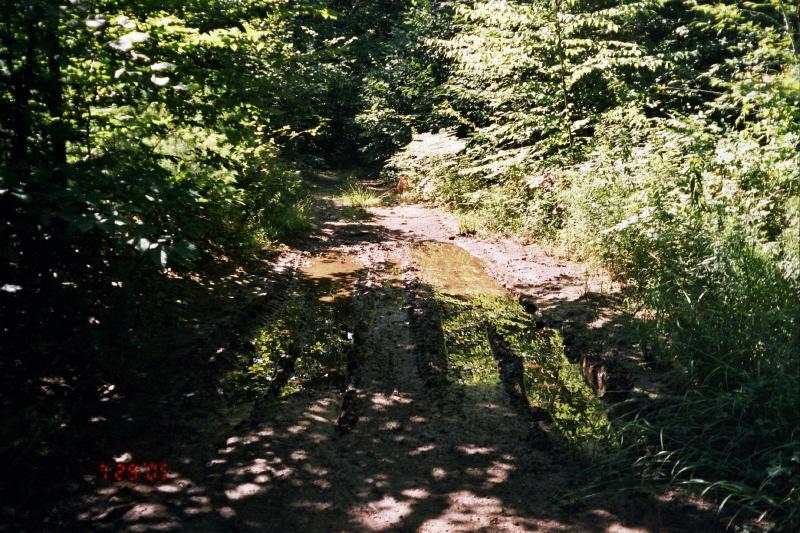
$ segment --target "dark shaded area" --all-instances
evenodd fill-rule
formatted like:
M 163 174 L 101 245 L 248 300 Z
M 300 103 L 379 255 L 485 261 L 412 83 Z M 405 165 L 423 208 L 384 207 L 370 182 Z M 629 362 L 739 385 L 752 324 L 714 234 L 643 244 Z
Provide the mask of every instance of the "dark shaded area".
M 138 263 L 118 263 L 93 277 L 91 269 L 83 279 L 54 270 L 47 289 L 30 284 L 14 295 L 3 294 L 4 329 L 2 343 L 6 356 L 1 359 L 2 387 L 3 446 L 0 455 L 4 468 L 2 491 L 4 521 L 38 527 L 52 518 L 58 524 L 60 509 L 56 502 L 93 484 L 101 463 L 113 463 L 113 456 L 129 451 L 140 460 L 157 461 L 174 456 L 192 441 L 199 438 L 196 420 L 206 409 L 220 407 L 215 384 L 232 351 L 243 349 L 249 332 L 280 298 L 276 290 L 284 275 L 274 271 L 273 259 L 266 256 L 208 264 L 203 272 L 163 275 L 129 275 Z M 40 314 L 32 314 L 31 308 L 51 311 L 45 322 Z M 101 283 L 109 273 L 115 284 Z
M 432 387 L 445 385 L 447 381 L 447 358 L 443 333 L 441 312 L 434 297 L 432 288 L 426 285 L 412 282 L 406 285 L 411 327 L 415 337 L 416 345 L 416 362 L 418 371 L 427 385 Z
M 84 449 L 64 491 L 46 496 L 27 512 L 24 506 L 6 521 L 16 529 L 171 530 L 220 531 L 228 530 L 335 531 L 415 530 L 425 527 L 491 531 L 505 528 L 513 530 L 556 529 L 595 531 L 618 525 L 662 531 L 714 531 L 714 519 L 693 507 L 659 501 L 651 496 L 622 496 L 588 504 L 569 496 L 586 481 L 584 451 L 559 443 L 551 449 L 534 437 L 528 410 L 511 400 L 501 383 L 491 387 L 470 387 L 430 378 L 430 369 L 447 369 L 441 319 L 436 320 L 432 286 L 417 282 L 407 287 L 396 281 L 364 280 L 366 269 L 343 272 L 296 268 L 277 273 L 266 264 L 257 288 L 239 284 L 241 277 L 229 278 L 230 287 L 206 283 L 207 305 L 196 312 L 215 333 L 187 335 L 182 351 L 164 345 L 159 364 L 142 370 L 147 387 L 117 384 L 113 390 L 104 389 L 97 413 L 107 418 L 92 434 L 95 441 Z M 252 352 L 251 333 L 275 318 L 288 303 L 300 300 L 303 306 L 331 305 L 350 310 L 340 316 L 344 329 L 352 329 L 353 340 L 344 356 L 347 370 L 344 382 L 306 381 L 289 364 L 283 368 L 287 381 L 302 379 L 296 393 L 251 405 L 230 404 L 215 392 L 219 376 L 238 361 L 232 354 Z M 303 250 L 323 262 L 333 263 L 330 246 L 413 241 L 413 235 L 383 230 L 368 219 L 341 223 L 339 207 L 321 204 L 324 211 L 317 238 L 307 242 Z M 123 451 L 131 456 L 120 460 L 168 462 L 173 476 L 166 482 L 107 482 L 99 478 L 96 461 L 110 462 Z M 293 343 L 300 353 L 315 324 L 299 321 Z M 255 291 L 252 306 L 228 307 L 227 300 L 243 305 L 242 292 Z M 372 265 L 372 272 L 390 272 L 395 267 L 389 263 Z M 52 509 L 43 521 L 40 509 Z M 160 339 L 178 334 L 165 331 Z
M 640 383 L 643 372 L 642 366 L 654 363 L 645 345 L 647 323 L 627 311 L 624 302 L 629 295 L 625 293 L 608 294 L 588 292 L 576 300 L 552 301 L 537 303 L 529 296 L 520 296 L 521 305 L 533 316 L 537 327 L 547 327 L 559 330 L 564 338 L 565 355 L 570 362 L 580 364 L 587 384 L 593 389 L 598 396 L 612 402 L 622 401 L 629 397 L 633 382 Z
M 424 527 L 475 530 L 558 528 L 593 532 L 616 526 L 662 531 L 714 531 L 713 522 L 700 511 L 631 494 L 595 507 L 569 502 L 565 494 L 581 483 L 581 453 L 564 447 L 546 453 L 528 437 L 524 421 L 499 390 L 494 393 L 440 383 L 431 387 L 416 365 L 417 351 L 423 339 L 408 339 L 398 332 L 395 345 L 387 344 L 365 361 L 365 378 L 360 388 L 360 422 L 343 435 L 337 428 L 342 406 L 336 394 L 310 391 L 282 399 L 254 425 L 240 428 L 216 453 L 205 476 L 168 498 L 170 505 L 139 502 L 139 508 L 149 512 L 144 523 L 154 527 L 189 527 L 199 529 L 342 531 L 415 531 Z M 365 333 L 384 343 L 387 329 L 396 332 L 399 323 L 390 318 L 384 326 L 375 325 Z M 360 298 L 385 299 L 385 288 L 376 288 Z M 186 503 L 190 492 L 203 495 L 201 507 Z M 387 318 L 388 307 L 378 304 L 376 312 Z M 131 516 L 119 523 L 131 523 Z M 403 320 L 404 311 L 394 320 Z M 492 516 L 493 522 L 481 521 Z

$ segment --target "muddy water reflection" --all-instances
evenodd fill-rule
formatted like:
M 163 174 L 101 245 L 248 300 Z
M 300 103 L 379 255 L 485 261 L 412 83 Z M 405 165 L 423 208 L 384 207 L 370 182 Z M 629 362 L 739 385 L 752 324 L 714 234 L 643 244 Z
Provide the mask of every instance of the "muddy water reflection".
M 339 300 L 348 300 L 351 294 L 359 271 L 362 267 L 349 256 L 334 252 L 327 252 L 312 258 L 308 264 L 301 269 L 302 275 L 301 290 L 312 291 L 319 295 L 319 301 L 329 303 L 335 303 Z
M 490 322 L 509 343 L 514 353 L 523 359 L 525 387 L 531 405 L 541 407 L 549 413 L 557 427 L 567 438 L 577 443 L 594 442 L 605 438 L 607 419 L 600 403 L 583 380 L 580 368 L 566 360 L 562 338 L 556 330 L 537 329 L 532 318 L 515 299 L 486 273 L 481 262 L 459 247 L 448 243 L 424 243 L 414 249 L 414 258 L 419 267 L 421 280 L 433 287 L 436 300 L 442 311 L 442 326 L 444 330 L 450 377 L 471 388 L 499 388 L 499 371 L 486 335 L 486 325 Z
M 232 402 L 253 400 L 266 394 L 275 378 L 280 358 L 295 357 L 292 375 L 280 392 L 282 396 L 308 388 L 325 389 L 344 387 L 346 379 L 347 350 L 352 343 L 352 294 L 361 266 L 348 256 L 333 252 L 327 252 L 311 258 L 300 270 L 297 284 L 267 322 L 256 333 L 251 341 L 254 349 L 251 354 L 241 355 L 235 368 L 223 378 L 223 388 Z
M 420 274 L 423 282 L 427 283 L 448 294 L 455 295 L 484 295 L 507 296 L 507 292 L 492 278 L 487 274 L 481 261 L 471 255 L 463 249 L 452 244 L 431 242 L 418 245 L 414 251 L 414 258 L 420 266 Z

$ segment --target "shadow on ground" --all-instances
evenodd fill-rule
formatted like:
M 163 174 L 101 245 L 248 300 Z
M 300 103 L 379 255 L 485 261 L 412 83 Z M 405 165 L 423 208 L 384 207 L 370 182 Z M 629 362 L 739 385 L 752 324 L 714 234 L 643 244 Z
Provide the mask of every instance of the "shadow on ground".
M 714 531 L 714 519 L 706 511 L 644 495 L 630 495 L 590 505 L 569 496 L 587 481 L 583 451 L 564 445 L 545 447 L 531 429 L 530 422 L 511 406 L 500 383 L 470 386 L 438 381 L 433 386 L 419 375 L 419 334 L 410 327 L 403 286 L 393 272 L 392 262 L 374 263 L 370 268 L 334 269 L 321 276 L 335 279 L 333 290 L 312 270 L 295 269 L 274 279 L 269 308 L 253 308 L 226 322 L 229 333 L 247 331 L 247 325 L 270 320 L 296 287 L 301 292 L 326 293 L 337 305 L 353 296 L 351 324 L 360 350 L 359 365 L 350 365 L 345 386 L 321 382 L 260 405 L 229 405 L 216 396 L 214 379 L 233 361 L 225 354 L 247 348 L 247 342 L 221 341 L 218 336 L 190 344 L 196 352 L 186 361 L 186 377 L 174 392 L 158 388 L 170 385 L 161 379 L 138 391 L 107 391 L 112 407 L 104 411 L 101 433 L 114 432 L 114 425 L 132 419 L 113 444 L 123 446 L 131 461 L 169 463 L 170 478 L 154 481 L 104 481 L 97 472 L 88 472 L 77 486 L 57 504 L 52 518 L 42 526 L 31 519 L 29 529 L 144 531 Z M 317 209 L 323 213 L 317 238 L 304 242 L 300 252 L 318 257 L 349 246 L 404 246 L 419 239 L 401 231 L 387 230 L 369 216 L 350 219 L 335 201 L 320 197 Z M 355 423 L 343 430 L 339 422 L 345 388 L 353 392 Z M 151 376 L 163 371 L 180 374 L 181 362 L 172 358 L 162 369 L 149 368 Z M 192 376 L 207 376 L 192 385 Z M 124 448 L 104 451 L 108 457 Z M 342 294 L 341 285 L 354 287 Z M 210 365 L 198 374 L 195 367 Z
M 585 480 L 582 452 L 566 446 L 546 447 L 534 437 L 527 420 L 511 407 L 500 384 L 428 386 L 418 373 L 417 352 L 398 283 L 387 283 L 357 294 L 360 308 L 371 309 L 363 341 L 364 358 L 358 386 L 357 421 L 350 431 L 342 432 L 337 424 L 341 408 L 340 391 L 307 389 L 261 407 L 251 423 L 244 423 L 232 431 L 202 466 L 189 457 L 177 460 L 176 477 L 157 485 L 117 483 L 98 490 L 91 519 L 93 527 L 133 531 L 189 529 L 199 531 L 714 531 L 713 519 L 701 510 L 644 496 L 629 496 L 590 507 L 569 497 Z

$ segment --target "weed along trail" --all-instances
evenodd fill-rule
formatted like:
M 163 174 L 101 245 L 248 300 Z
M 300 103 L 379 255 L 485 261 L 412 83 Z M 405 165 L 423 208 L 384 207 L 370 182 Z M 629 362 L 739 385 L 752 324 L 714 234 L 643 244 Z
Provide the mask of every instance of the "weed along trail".
M 679 503 L 633 495 L 585 501 L 578 497 L 588 480 L 584 471 L 604 445 L 605 411 L 594 390 L 585 382 L 580 365 L 565 356 L 563 333 L 549 327 L 532 303 L 506 290 L 510 277 L 527 273 L 531 297 L 552 307 L 586 283 L 577 266 L 564 264 L 560 273 L 555 258 L 537 258 L 511 242 L 489 243 L 457 235 L 446 213 L 418 205 L 372 206 L 352 199 L 355 186 L 369 197 L 369 188 L 352 184 L 349 192 L 331 176 L 319 180 L 313 208 L 319 220 L 316 233 L 283 254 L 284 271 L 274 304 L 220 381 L 229 413 L 239 413 L 237 426 L 201 441 L 176 464 L 177 477 L 169 484 L 104 494 L 117 502 L 113 513 L 97 494 L 84 517 L 99 529 L 143 530 L 356 532 L 361 531 L 713 531 L 704 513 Z M 535 284 L 535 275 L 548 278 Z

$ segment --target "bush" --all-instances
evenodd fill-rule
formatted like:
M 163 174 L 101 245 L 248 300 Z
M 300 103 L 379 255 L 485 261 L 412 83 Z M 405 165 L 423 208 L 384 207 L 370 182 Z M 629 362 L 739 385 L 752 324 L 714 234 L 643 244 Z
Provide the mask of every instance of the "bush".
M 569 251 L 575 257 L 600 264 L 628 283 L 643 311 L 642 343 L 675 372 L 674 389 L 686 392 L 633 408 L 631 418 L 616 420 L 626 443 L 613 461 L 635 462 L 648 477 L 670 485 L 682 485 L 712 497 L 735 518 L 764 515 L 780 527 L 792 529 L 800 518 L 797 486 L 800 457 L 796 408 L 800 403 L 800 162 L 797 148 L 800 137 L 800 72 L 793 42 L 798 31 L 777 5 L 756 3 L 748 10 L 732 4 L 644 3 L 621 5 L 582 3 L 531 4 L 508 0 L 500 2 L 454 2 L 449 33 L 433 27 L 428 41 L 441 52 L 429 59 L 446 71 L 443 93 L 435 97 L 431 110 L 470 134 L 461 150 L 448 152 L 427 133 L 416 135 L 406 148 L 391 158 L 385 175 L 409 182 L 422 197 L 458 212 L 463 231 L 483 230 L 532 237 Z M 421 150 L 422 140 L 442 150 Z

